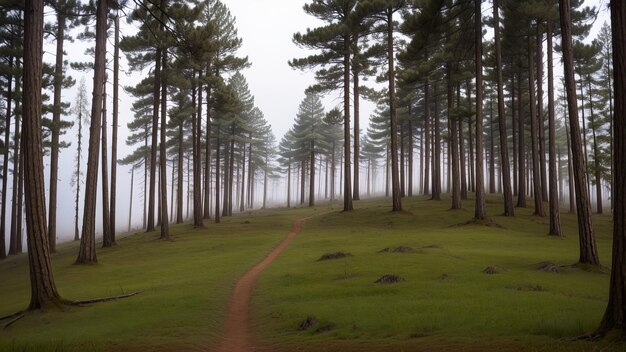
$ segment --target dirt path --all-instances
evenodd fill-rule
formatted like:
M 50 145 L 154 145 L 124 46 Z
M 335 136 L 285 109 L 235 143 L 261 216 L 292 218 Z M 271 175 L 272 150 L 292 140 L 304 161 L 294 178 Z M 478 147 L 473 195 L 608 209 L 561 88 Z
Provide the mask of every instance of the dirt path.
M 305 218 L 296 221 L 287 235 L 264 259 L 243 275 L 237 282 L 230 298 L 224 333 L 219 346 L 215 352 L 251 352 L 255 350 L 252 344 L 252 334 L 250 326 L 250 306 L 253 288 L 258 276 L 289 244 L 300 231 L 304 222 L 310 218 Z

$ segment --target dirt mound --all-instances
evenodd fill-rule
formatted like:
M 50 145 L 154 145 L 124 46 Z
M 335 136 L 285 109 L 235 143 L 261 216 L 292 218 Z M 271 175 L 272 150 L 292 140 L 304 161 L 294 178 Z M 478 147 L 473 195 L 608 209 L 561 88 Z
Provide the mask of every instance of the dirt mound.
M 560 273 L 561 271 L 560 267 L 553 263 L 549 261 L 545 261 L 537 264 L 537 270 L 539 270 L 545 272 L 556 273 Z
M 338 259 L 350 256 L 352 254 L 339 251 L 340 252 L 337 252 L 327 253 L 321 256 L 317 261 L 322 261 L 329 260 Z
M 375 283 L 380 284 L 392 284 L 399 283 L 405 281 L 405 279 L 397 275 L 389 274 L 388 275 L 384 275 L 377 280 L 376 279 Z
M 523 285 L 508 285 L 504 287 L 510 289 L 511 289 L 519 291 L 540 292 L 545 291 L 545 289 L 540 285 L 521 284 Z
M 318 322 L 317 318 L 313 316 L 307 316 L 307 318 L 300 324 L 298 329 L 299 331 L 303 331 L 308 329 L 314 325 L 316 325 Z
M 386 247 L 385 248 L 378 250 L 377 253 L 386 253 L 390 252 L 390 248 Z
M 394 254 L 395 253 L 411 253 L 415 251 L 412 247 L 406 246 L 399 246 L 393 249 Z
M 487 266 L 482 272 L 482 273 L 490 275 L 495 274 L 500 274 L 505 272 L 506 270 L 503 268 L 498 267 L 494 266 Z

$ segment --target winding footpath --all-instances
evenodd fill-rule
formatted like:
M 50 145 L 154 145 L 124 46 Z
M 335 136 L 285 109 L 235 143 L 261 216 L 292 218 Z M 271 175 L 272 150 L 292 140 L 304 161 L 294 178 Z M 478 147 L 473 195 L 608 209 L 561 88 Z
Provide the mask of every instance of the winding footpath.
M 304 218 L 296 221 L 284 239 L 260 262 L 242 276 L 237 282 L 229 302 L 228 311 L 226 318 L 225 328 L 222 339 L 219 346 L 214 352 L 250 352 L 255 351 L 252 342 L 252 334 L 250 324 L 250 309 L 253 287 L 260 273 L 272 263 L 280 253 L 284 250 L 300 231 L 303 225 L 309 218 Z

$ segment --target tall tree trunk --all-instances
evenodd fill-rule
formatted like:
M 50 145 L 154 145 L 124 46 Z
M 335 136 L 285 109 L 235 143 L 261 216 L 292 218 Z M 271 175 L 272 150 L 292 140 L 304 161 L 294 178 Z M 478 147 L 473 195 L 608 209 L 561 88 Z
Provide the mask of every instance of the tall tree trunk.
M 454 102 L 454 89 L 452 79 L 452 70 L 451 66 L 448 62 L 446 65 L 447 75 L 447 93 L 448 117 L 450 129 L 449 137 L 451 149 L 452 188 L 452 200 L 451 209 L 461 209 L 460 179 L 459 164 L 459 160 L 457 122 L 452 120 L 450 113 L 452 111 Z
M 547 23 L 547 50 L 548 82 L 548 105 L 549 139 L 549 211 L 550 215 L 549 236 L 561 236 L 559 201 L 557 182 L 557 165 L 555 115 L 554 96 L 553 50 L 552 35 L 552 23 L 549 19 Z
M 475 174 L 474 145 L 472 129 L 472 119 L 470 115 L 468 118 L 468 140 L 469 152 L 468 150 L 469 157 L 469 161 L 470 191 L 475 193 L 476 189 Z M 468 107 L 468 111 L 472 112 L 471 85 L 471 81 L 468 79 L 466 91 Z
M 218 125 L 215 132 L 216 134 L 216 144 L 215 167 L 215 223 L 221 223 L 220 206 L 220 191 L 221 187 L 220 178 L 220 149 L 221 144 L 220 135 L 220 129 Z
M 525 157 L 525 132 L 524 115 L 522 112 L 522 86 L 521 63 L 520 65 L 520 69 L 518 73 L 518 90 L 517 88 L 518 97 L 517 101 L 518 107 L 517 111 L 518 123 L 518 132 L 519 136 L 518 141 L 518 194 L 517 207 L 526 207 L 526 170 L 525 166 L 526 162 Z
M 176 224 L 180 224 L 184 221 L 183 216 L 183 162 L 184 156 L 183 152 L 184 144 L 184 134 L 183 125 L 181 122 L 178 127 L 178 153 L 177 160 L 178 164 L 177 171 L 178 174 L 177 179 L 177 197 Z
M 513 164 L 512 162 L 513 170 L 513 185 L 512 189 L 513 193 L 513 196 L 517 196 L 518 192 L 518 174 L 519 176 L 518 167 L 518 152 L 517 145 L 518 147 L 517 138 L 518 138 L 517 131 L 516 108 L 515 93 L 515 75 L 513 72 L 511 75 L 511 87 L 510 91 L 511 95 L 510 99 L 511 103 L 511 114 L 512 136 L 513 137 L 512 144 Z
M 263 196 L 263 203 L 262 208 L 265 209 L 267 204 L 267 187 L 268 173 L 267 175 L 268 160 L 269 158 L 267 154 L 265 156 L 264 179 L 264 183 Z
M 227 215 L 232 217 L 233 197 L 233 193 L 234 171 L 235 157 L 234 153 L 235 147 L 235 125 L 233 124 L 231 132 L 230 152 L 229 163 L 229 176 L 228 183 L 229 181 L 228 192 L 228 200 Z
M 511 184 L 511 177 L 507 139 L 506 114 L 505 112 L 503 74 L 502 73 L 502 61 L 500 37 L 499 16 L 499 9 L 498 0 L 494 0 L 493 9 L 493 13 L 495 32 L 496 70 L 498 98 L 498 119 L 500 146 L 500 165 L 502 177 L 503 194 L 504 202 L 504 216 L 514 216 L 514 211 Z
M 80 177 L 81 173 L 82 139 L 82 123 L 83 119 L 82 112 L 80 110 L 78 118 L 78 129 L 79 131 L 77 135 L 77 147 L 76 170 L 76 187 L 75 202 L 75 232 L 74 241 L 78 241 L 80 239 L 79 232 L 79 224 L 78 226 L 79 218 L 79 204 L 81 184 L 81 179 Z
M 590 114 L 590 123 L 592 132 L 595 174 L 596 192 L 596 205 L 598 214 L 603 214 L 602 189 L 601 167 L 600 164 L 600 154 L 597 140 L 596 131 L 593 101 L 592 97 L 593 95 L 591 80 L 591 77 L 588 77 L 589 94 Z
M 533 189 L 534 205 L 534 215 L 543 217 L 545 214 L 543 209 L 541 185 L 541 179 L 539 155 L 538 127 L 536 109 L 534 77 L 534 67 L 532 58 L 533 54 L 530 30 L 527 36 L 528 79 L 529 85 L 529 101 L 530 109 L 531 131 L 531 149 Z
M 423 191 L 424 195 L 428 195 L 430 192 L 430 157 L 431 144 L 430 137 L 431 133 L 430 128 L 430 116 L 429 83 L 427 78 L 424 84 L 424 144 L 424 161 L 422 166 L 424 171 L 423 181 L 424 181 L 423 187 Z
M 288 160 L 288 167 L 287 186 L 287 207 L 290 208 L 291 208 L 291 157 L 289 157 Z
M 578 225 L 579 231 L 580 253 L 579 262 L 587 264 L 596 265 L 600 264 L 596 246 L 591 216 L 591 209 L 588 195 L 586 173 L 586 167 L 582 153 L 582 146 L 580 138 L 580 131 L 578 123 L 578 112 L 576 100 L 575 83 L 573 65 L 573 59 L 571 29 L 571 5 L 569 0 L 559 0 L 559 9 L 561 21 L 562 44 L 564 65 L 565 87 L 567 95 L 572 151 L 572 158 L 574 171 L 577 200 Z
M 405 181 L 406 183 L 405 176 L 405 151 L 404 128 L 404 124 L 400 123 L 400 152 L 399 154 L 400 156 L 399 162 L 400 162 L 399 168 L 400 172 L 400 197 L 405 197 Z
M 245 208 L 245 198 L 244 200 L 245 195 L 246 173 L 246 152 L 245 143 L 243 143 L 242 148 L 242 159 L 243 157 L 242 166 L 242 171 L 240 197 L 240 205 L 239 210 L 240 212 L 244 212 Z
M 310 141 L 310 170 L 309 193 L 309 206 L 311 207 L 315 205 L 315 155 L 314 150 L 315 146 L 314 141 Z M 264 183 L 268 182 L 265 179 Z
M 441 200 L 441 136 L 439 114 L 440 107 L 439 104 L 438 83 L 434 83 L 434 103 L 435 107 L 434 116 L 434 142 L 432 162 L 432 193 L 431 200 Z
M 101 142 L 102 154 L 102 163 L 101 167 L 102 177 L 102 205 L 103 239 L 103 247 L 111 247 L 114 243 L 111 237 L 110 219 L 109 196 L 108 160 L 107 147 L 108 149 L 107 128 L 106 88 L 107 80 L 105 73 L 105 81 L 103 91 L 102 106 L 102 138 Z
M 155 231 L 155 213 L 156 191 L 156 172 L 157 160 L 158 138 L 158 125 L 159 119 L 160 99 L 161 61 L 162 49 L 157 46 L 155 57 L 153 92 L 153 106 L 151 143 L 150 172 L 149 198 L 148 209 L 148 217 L 147 232 Z M 200 108 L 201 104 L 199 101 L 198 105 Z M 194 167 L 194 174 L 196 171 Z
M 353 211 L 352 197 L 350 157 L 350 78 L 350 48 L 351 44 L 349 35 L 344 35 L 343 41 L 344 61 L 343 59 L 344 77 L 343 87 L 344 89 L 344 139 L 344 161 L 345 159 L 343 176 L 344 180 L 344 196 L 344 204 L 343 211 Z
M 413 130 L 412 120 L 409 112 L 408 129 L 408 196 L 411 197 L 413 196 L 413 149 L 414 145 Z
M 463 135 L 463 122 L 462 118 L 458 118 L 458 133 L 460 161 L 460 173 L 461 181 L 460 185 L 461 189 L 461 200 L 467 200 L 468 198 L 467 176 L 466 169 L 466 162 L 465 155 L 466 157 L 465 145 Z M 461 98 L 460 85 L 457 85 L 457 107 L 460 108 L 461 106 Z
M 207 109 L 206 113 L 205 156 L 205 163 L 204 192 L 204 196 L 203 219 L 210 219 L 210 200 L 211 196 L 210 187 L 210 180 L 211 174 L 210 170 L 211 160 L 211 145 L 210 141 L 211 131 L 211 110 L 210 105 L 209 107 L 212 92 L 211 88 L 211 84 L 207 84 L 206 89 L 206 93 Z
M 202 77 L 203 73 L 200 69 L 198 73 L 197 100 L 197 108 L 192 116 L 192 122 L 193 126 L 192 130 L 193 146 L 193 211 L 194 227 L 204 227 L 203 221 L 201 183 L 202 170 L 201 165 L 201 139 L 202 101 Z
M 59 149 L 59 141 L 61 117 L 61 94 L 63 79 L 63 64 L 64 52 L 63 52 L 65 32 L 65 1 L 61 0 L 56 4 L 57 10 L 56 52 L 54 78 L 53 109 L 53 116 L 51 130 L 50 165 L 49 204 L 48 224 L 49 248 L 52 253 L 56 252 L 56 230 L 57 208 L 58 167 Z
M 9 74 L 7 78 L 8 88 L 6 98 L 5 133 L 5 148 L 3 156 L 2 188 L 2 200 L 0 219 L 0 259 L 3 259 L 7 257 L 5 233 L 6 235 L 6 216 L 7 204 L 8 182 L 8 171 L 10 142 L 10 137 L 12 106 L 12 87 L 13 75 Z M 9 68 L 12 69 L 13 65 L 13 59 L 12 55 L 9 59 Z
M 476 199 L 475 214 L 474 218 L 478 220 L 482 220 L 486 218 L 487 214 L 486 215 L 484 184 L 483 157 L 483 124 L 482 120 L 483 116 L 483 72 L 482 57 L 483 53 L 482 44 L 482 25 L 481 0 L 475 0 L 475 44 L 476 88 L 476 178 Z
M 107 37 L 107 24 L 108 0 L 98 0 L 97 4 L 96 21 L 96 36 L 94 70 L 94 76 L 90 130 L 90 135 L 88 152 L 87 173 L 85 183 L 85 203 L 84 208 L 82 233 L 79 251 L 76 264 L 97 262 L 95 236 L 96 206 L 96 200 L 98 175 L 99 148 L 101 125 L 103 92 L 105 79 L 106 45 Z
M 614 134 L 614 170 L 615 174 L 612 194 L 614 195 L 612 263 L 611 278 L 609 290 L 609 301 L 598 331 L 604 334 L 611 330 L 616 329 L 623 333 L 626 329 L 626 283 L 624 279 L 626 272 L 626 204 L 625 199 L 626 189 L 626 104 L 626 4 L 622 1 L 612 0 L 610 4 L 612 31 L 612 46 L 613 50 L 615 111 L 613 128 Z
M 169 230 L 167 198 L 167 155 L 166 144 L 167 122 L 167 55 L 167 51 L 162 52 L 162 66 L 164 73 L 161 78 L 161 120 L 160 143 L 160 169 L 159 167 L 160 174 L 159 178 L 160 182 L 160 193 L 161 215 L 160 239 L 169 239 Z M 161 8 L 164 10 L 166 6 L 165 1 L 161 0 Z M 165 20 L 163 12 L 161 20 Z
M 119 9 L 118 9 L 115 16 L 114 23 L 115 28 L 114 41 L 113 79 L 113 111 L 111 153 L 111 160 L 110 213 L 110 236 L 114 244 L 116 241 L 116 220 L 117 176 L 117 147 L 119 115 L 119 39 L 120 32 L 119 19 Z
M 58 293 L 54 282 L 50 257 L 48 251 L 49 247 L 46 223 L 45 194 L 45 186 L 43 166 L 43 147 L 41 131 L 41 120 L 42 100 L 41 96 L 43 37 L 43 15 L 44 5 L 42 0 L 27 1 L 25 7 L 24 56 L 23 61 L 24 65 L 23 78 L 24 83 L 23 100 L 23 114 L 24 118 L 23 137 L 25 148 L 25 168 L 26 182 L 30 185 L 26 189 L 26 202 L 27 236 L 31 289 L 31 299 L 28 310 L 43 309 L 64 304 Z
M 566 133 L 567 144 L 568 156 L 568 177 L 569 199 L 569 213 L 575 214 L 576 212 L 575 185 L 574 184 L 574 175 L 572 157 L 571 147 L 570 134 L 567 119 L 565 119 Z
M 489 126 L 490 124 L 489 137 L 490 141 L 489 150 L 489 193 L 492 194 L 496 193 L 495 170 L 495 148 L 494 125 L 494 120 L 493 97 L 490 93 L 489 100 L 490 109 Z
M 543 103 L 543 34 L 541 31 L 541 23 L 538 21 L 536 28 L 536 63 L 537 75 L 536 79 L 537 85 L 537 115 L 538 137 L 538 148 L 541 183 L 541 189 L 542 201 L 548 199 L 548 184 L 546 172 L 545 134 Z
M 360 180 L 359 176 L 360 170 L 360 109 L 360 100 L 359 73 L 354 69 L 353 78 L 353 89 L 354 98 L 353 102 L 354 116 L 354 153 L 353 157 L 354 163 L 354 173 L 353 182 L 354 184 L 352 192 L 352 200 L 360 200 Z
M 135 165 L 132 165 L 131 172 L 131 184 L 129 200 L 129 209 L 128 222 L 128 226 L 127 231 L 129 232 L 131 231 L 132 217 L 133 196 L 134 180 L 134 175 Z

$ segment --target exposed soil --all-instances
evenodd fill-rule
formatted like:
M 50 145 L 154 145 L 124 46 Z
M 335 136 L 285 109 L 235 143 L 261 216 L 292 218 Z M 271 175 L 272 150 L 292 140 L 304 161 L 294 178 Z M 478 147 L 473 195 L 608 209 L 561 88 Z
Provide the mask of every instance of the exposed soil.
M 560 273 L 561 271 L 560 267 L 553 263 L 548 261 L 546 261 L 537 264 L 537 270 L 554 273 Z
M 286 237 L 260 262 L 247 272 L 237 281 L 229 302 L 225 326 L 220 344 L 214 352 L 242 352 L 259 351 L 253 345 L 250 318 L 250 306 L 253 288 L 257 278 L 261 272 L 269 266 L 276 258 L 290 243 L 300 231 L 305 221 L 310 218 L 304 218 L 296 221 Z
M 298 329 L 298 330 L 303 331 L 308 329 L 314 325 L 316 325 L 318 322 L 317 318 L 313 316 L 308 316 L 300 325 Z
M 491 275 L 494 274 L 500 274 L 506 271 L 505 269 L 499 267 L 493 266 L 487 266 L 482 272 L 482 273 Z
M 412 247 L 406 246 L 400 246 L 393 249 L 394 254 L 395 253 L 410 253 L 414 252 L 414 249 Z
M 321 256 L 318 260 L 318 261 L 322 261 L 329 260 L 345 258 L 345 257 L 352 256 L 350 255 L 352 254 L 339 251 L 337 252 L 327 253 Z
M 392 284 L 399 283 L 405 281 L 405 279 L 397 275 L 389 274 L 388 275 L 384 275 L 377 280 L 376 279 L 375 283 L 380 284 Z

